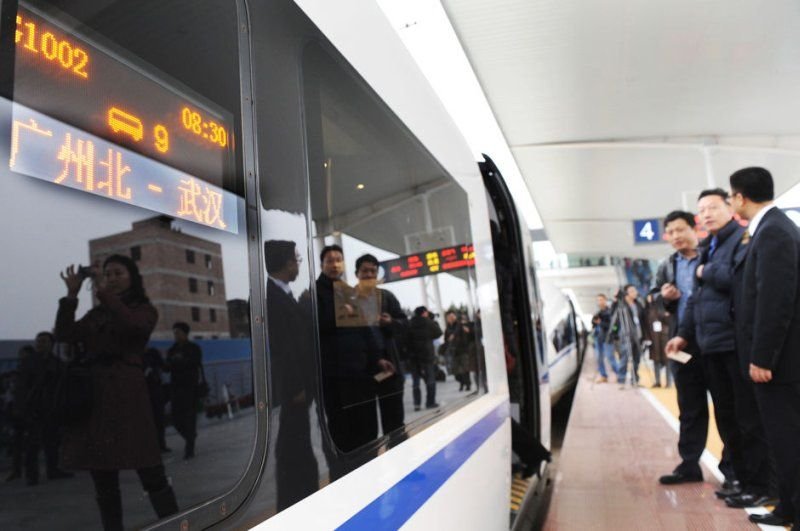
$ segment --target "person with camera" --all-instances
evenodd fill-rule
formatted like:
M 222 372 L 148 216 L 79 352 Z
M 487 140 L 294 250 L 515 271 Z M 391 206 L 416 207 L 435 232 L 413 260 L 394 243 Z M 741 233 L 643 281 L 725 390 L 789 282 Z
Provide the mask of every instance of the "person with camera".
M 184 322 L 176 322 L 173 326 L 173 335 L 176 342 L 168 349 L 164 370 L 171 373 L 170 388 L 172 423 L 185 442 L 184 453 L 184 460 L 195 458 L 195 443 L 197 435 L 197 403 L 201 399 L 200 391 L 202 368 L 202 350 L 197 344 L 189 340 L 190 326 Z
M 103 528 L 107 530 L 123 530 L 122 500 L 119 485 L 119 470 L 132 469 L 136 471 L 157 515 L 161 518 L 178 512 L 176 499 L 163 467 L 143 369 L 142 356 L 158 318 L 158 312 L 146 296 L 141 275 L 135 262 L 126 256 L 112 255 L 106 259 L 100 272 L 81 270 L 70 264 L 60 275 L 67 288 L 67 295 L 59 301 L 55 330 L 56 341 L 70 343 L 81 348 L 74 363 L 81 363 L 88 378 L 76 378 L 78 371 L 71 375 L 64 402 L 71 410 L 64 413 L 71 421 L 65 428 L 62 450 L 64 468 L 89 470 L 95 487 Z M 88 275 L 94 276 L 94 297 L 99 303 L 77 321 L 78 294 Z M 75 381 L 82 381 L 83 387 L 75 387 Z

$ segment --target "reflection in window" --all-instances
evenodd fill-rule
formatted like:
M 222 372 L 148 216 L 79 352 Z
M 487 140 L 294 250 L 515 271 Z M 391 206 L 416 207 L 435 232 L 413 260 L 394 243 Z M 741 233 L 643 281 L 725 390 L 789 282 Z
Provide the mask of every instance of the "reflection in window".
M 58 37 L 92 55 L 88 80 L 54 74 L 40 58 L 17 48 L 12 71 L 14 107 L 0 99 L 0 112 L 4 124 L 44 115 L 54 135 L 22 138 L 17 154 L 29 156 L 33 144 L 50 151 L 54 162 L 62 145 L 95 147 L 95 160 L 83 151 L 82 168 L 93 171 L 94 180 L 63 179 L 42 155 L 27 166 L 10 167 L 10 127 L 0 131 L 0 210 L 15 220 L 14 228 L 0 233 L 0 247 L 16 260 L 0 262 L 0 274 L 7 280 L 0 306 L 0 412 L 16 411 L 14 418 L 0 416 L 0 441 L 0 467 L 11 479 L 3 485 L 1 527 L 9 529 L 137 529 L 226 493 L 238 482 L 250 458 L 255 434 L 249 321 L 238 322 L 236 339 L 231 338 L 232 322 L 226 304 L 250 297 L 246 225 L 241 223 L 236 231 L 223 231 L 178 214 L 178 195 L 173 209 L 146 204 L 147 194 L 167 193 L 173 167 L 190 184 L 213 184 L 233 201 L 227 220 L 243 208 L 240 155 L 233 149 L 203 149 L 166 106 L 188 101 L 229 125 L 230 138 L 241 137 L 237 52 L 238 30 L 235 8 L 228 4 L 212 4 L 199 10 L 187 9 L 187 2 L 104 2 L 101 10 L 93 0 L 73 0 L 35 11 L 20 1 L 17 15 L 46 36 L 46 28 L 58 28 Z M 212 256 L 220 265 L 201 276 L 215 283 L 214 296 L 189 292 L 186 278 L 197 275 L 194 249 Z M 214 309 L 216 322 L 200 320 L 200 308 Z M 106 123 L 107 105 L 126 105 Z M 7 11 L 15 3 L 2 3 L 2 20 L 13 20 Z M 170 151 L 158 152 L 163 140 L 168 129 Z M 125 197 L 133 189 L 132 201 L 118 202 L 112 196 Z M 142 98 L 148 89 L 165 97 Z M 232 415 L 218 415 L 231 405 Z M 141 124 L 143 140 L 135 142 Z M 202 156 L 181 156 L 193 150 Z
M 306 122 L 311 172 L 310 187 L 314 234 L 317 310 L 324 404 L 328 430 L 339 452 L 352 453 L 382 435 L 402 434 L 406 425 L 441 407 L 455 407 L 473 390 L 482 388 L 480 335 L 480 317 L 475 311 L 472 241 L 466 194 L 375 97 L 352 75 L 316 46 L 310 46 L 304 57 Z M 328 461 L 332 480 L 347 472 L 350 467 L 331 450 Z
M 207 280 L 207 294 L 213 296 L 215 293 L 215 287 L 214 282 L 209 280 L 208 282 Z

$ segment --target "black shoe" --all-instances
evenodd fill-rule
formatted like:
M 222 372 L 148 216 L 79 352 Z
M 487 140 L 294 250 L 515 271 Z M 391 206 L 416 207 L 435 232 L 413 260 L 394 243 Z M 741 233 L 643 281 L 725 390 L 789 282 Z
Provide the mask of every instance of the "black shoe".
M 420 411 L 421 407 L 419 405 L 415 405 L 414 407 L 414 411 Z
M 435 409 L 440 407 L 441 406 L 437 403 L 432 403 L 434 404 L 426 405 L 426 409 Z
M 767 505 L 772 505 L 776 504 L 778 500 L 766 494 L 750 493 L 744 492 L 736 496 L 731 496 L 725 499 L 726 505 L 731 508 L 746 508 L 757 507 Z
M 698 475 L 689 475 L 676 471 L 675 471 L 670 474 L 664 475 L 659 478 L 659 483 L 665 485 L 669 485 L 686 483 L 697 482 L 702 482 L 703 480 L 702 474 Z
M 73 478 L 74 474 L 60 470 L 57 470 L 47 473 L 47 478 L 50 480 L 64 479 Z
M 742 494 L 742 490 L 741 485 L 739 481 L 735 481 L 725 480 L 722 485 L 720 489 L 715 491 L 715 496 L 719 499 L 724 499 L 729 497 L 736 496 Z
M 750 514 L 748 517 L 749 521 L 758 524 L 768 525 L 775 526 L 788 526 L 792 524 L 791 520 L 786 519 L 782 516 L 776 515 L 773 513 L 767 513 L 763 514 Z

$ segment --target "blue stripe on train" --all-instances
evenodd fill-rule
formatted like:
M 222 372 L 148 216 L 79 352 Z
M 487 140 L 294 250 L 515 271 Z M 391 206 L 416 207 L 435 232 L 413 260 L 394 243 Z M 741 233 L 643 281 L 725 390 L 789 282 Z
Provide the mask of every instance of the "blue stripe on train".
M 509 414 L 507 401 L 481 419 L 417 468 L 344 523 L 337 529 L 347 531 L 358 530 L 397 529 L 405 523 L 503 423 Z

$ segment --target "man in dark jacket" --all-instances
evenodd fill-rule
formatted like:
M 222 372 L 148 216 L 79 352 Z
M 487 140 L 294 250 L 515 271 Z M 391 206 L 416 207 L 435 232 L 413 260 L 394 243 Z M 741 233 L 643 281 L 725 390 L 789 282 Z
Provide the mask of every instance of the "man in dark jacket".
M 379 270 L 379 263 L 376 257 L 370 254 L 364 254 L 356 260 L 356 275 L 359 281 L 358 288 L 362 300 L 375 300 L 379 306 L 376 310 L 377 323 L 373 323 L 370 328 L 378 350 L 377 354 L 379 358 L 389 360 L 398 370 L 392 375 L 377 383 L 377 391 L 382 430 L 385 435 L 402 428 L 404 424 L 403 392 L 405 379 L 400 368 L 400 359 L 398 341 L 402 341 L 405 337 L 408 319 L 395 295 L 387 290 L 377 288 L 377 278 Z
M 413 396 L 415 412 L 420 410 L 421 398 L 420 381 L 424 376 L 426 387 L 426 408 L 438 408 L 436 401 L 436 359 L 433 340 L 441 337 L 443 333 L 438 323 L 432 318 L 430 313 L 423 305 L 414 309 L 414 315 L 409 322 L 408 339 L 409 357 L 413 382 Z
M 639 376 L 638 371 L 641 358 L 641 352 L 642 341 L 645 336 L 646 318 L 643 305 L 638 301 L 638 289 L 632 284 L 627 284 L 618 292 L 617 299 L 612 306 L 609 337 L 617 339 L 620 355 L 618 379 L 620 384 L 620 389 L 624 388 L 624 384 L 627 371 L 628 359 L 632 359 L 631 387 L 638 386 Z
M 344 272 L 344 258 L 342 248 L 337 245 L 328 245 L 320 252 L 321 272 L 316 282 L 316 290 L 324 400 L 328 426 L 333 441 L 338 449 L 347 454 L 377 438 L 378 426 L 376 407 L 376 374 L 393 374 L 396 370 L 392 363 L 378 356 L 378 347 L 374 336 L 367 326 L 361 326 L 357 319 L 350 318 L 358 312 L 349 299 L 353 294 L 353 289 L 340 279 Z M 331 481 L 344 475 L 357 466 L 331 448 L 327 448 Z
M 309 408 L 311 403 L 315 371 L 311 339 L 313 331 L 310 315 L 295 299 L 290 286 L 298 277 L 301 258 L 297 252 L 294 241 L 270 240 L 264 244 L 266 266 L 268 275 L 267 288 L 267 315 L 269 351 L 274 374 L 272 403 L 280 407 L 278 433 L 275 449 L 276 461 L 277 507 L 279 511 L 285 509 L 315 492 L 319 487 L 318 464 L 312 450 Z
M 754 384 L 755 394 L 766 434 L 777 465 L 779 503 L 772 513 L 750 516 L 751 521 L 763 524 L 800 527 L 800 234 L 796 225 L 773 204 L 774 186 L 770 173 L 762 168 L 744 168 L 730 176 L 734 208 L 745 219 L 750 221 L 748 232 L 750 239 L 746 259 L 742 265 L 740 303 L 735 309 L 740 355 Z
M 709 387 L 707 374 L 699 354 L 699 348 L 693 341 L 683 349 L 693 356 L 684 364 L 671 359 L 669 368 L 674 374 L 678 401 L 680 424 L 678 448 L 682 461 L 672 473 L 660 477 L 659 482 L 666 485 L 703 480 L 699 461 L 705 447 L 708 433 L 709 417 L 707 394 Z M 694 215 L 684 211 L 672 211 L 665 217 L 664 231 L 675 252 L 660 264 L 657 271 L 655 285 L 651 292 L 655 304 L 660 304 L 671 314 L 668 323 L 669 337 L 677 335 L 678 324 L 684 316 L 689 299 L 694 289 L 695 270 L 700 260 Z M 727 477 L 734 477 L 727 448 L 723 448 L 719 469 Z M 735 483 L 727 479 L 720 492 L 726 495 L 736 494 Z
M 729 450 L 735 475 L 741 486 L 742 493 L 732 493 L 725 499 L 727 506 L 739 508 L 763 505 L 770 501 L 768 463 L 764 445 L 757 444 L 757 438 L 743 438 L 741 423 L 750 424 L 748 420 L 754 410 L 752 394 L 747 393 L 747 387 L 738 368 L 735 339 L 735 327 L 730 313 L 734 279 L 733 264 L 746 230 L 734 220 L 727 193 L 719 188 L 701 192 L 698 201 L 699 215 L 710 234 L 704 243 L 700 263 L 696 271 L 697 284 L 687 308 L 687 312 L 679 326 L 678 336 L 671 341 L 674 347 L 683 348 L 683 338 L 697 338 L 703 362 L 706 367 L 720 435 Z
M 608 375 L 606 369 L 606 359 L 617 377 L 617 381 L 620 382 L 619 368 L 614 356 L 614 346 L 613 342 L 608 340 L 611 317 L 611 312 L 608 303 L 608 299 L 606 295 L 601 293 L 597 295 L 598 312 L 592 317 L 593 329 L 593 334 L 599 374 L 596 380 L 597 383 L 604 383 L 608 381 Z
M 171 373 L 170 388 L 172 421 L 175 428 L 184 439 L 185 443 L 184 452 L 184 460 L 195 458 L 195 443 L 197 435 L 196 427 L 197 421 L 197 403 L 199 399 L 197 391 L 202 367 L 202 350 L 197 344 L 189 340 L 190 326 L 184 322 L 176 322 L 173 326 L 173 331 L 175 343 L 168 349 L 164 369 Z

